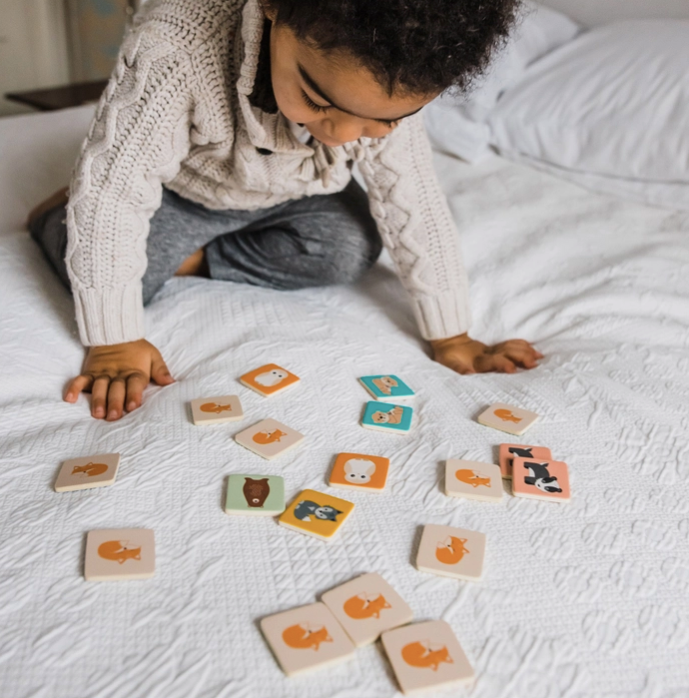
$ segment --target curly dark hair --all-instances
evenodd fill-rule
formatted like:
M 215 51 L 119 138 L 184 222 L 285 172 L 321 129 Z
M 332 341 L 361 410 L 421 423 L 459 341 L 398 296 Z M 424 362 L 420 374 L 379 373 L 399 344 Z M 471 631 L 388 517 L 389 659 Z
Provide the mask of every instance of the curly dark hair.
M 495 49 L 504 42 L 517 15 L 521 0 L 263 0 L 265 6 L 275 14 L 276 23 L 288 26 L 299 38 L 326 52 L 341 51 L 351 55 L 361 62 L 390 93 L 401 91 L 416 94 L 434 94 L 453 86 L 462 92 L 485 69 Z

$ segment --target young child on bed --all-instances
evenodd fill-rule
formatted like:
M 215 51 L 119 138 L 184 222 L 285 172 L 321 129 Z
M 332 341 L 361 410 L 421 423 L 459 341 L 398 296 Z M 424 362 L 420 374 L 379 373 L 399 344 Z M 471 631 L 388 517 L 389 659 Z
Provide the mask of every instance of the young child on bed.
M 67 388 L 65 400 L 75 403 L 81 391 L 92 391 L 92 416 L 114 420 L 139 406 L 150 379 L 163 386 L 173 381 L 159 350 L 145 339 L 143 307 L 171 276 L 191 274 L 285 290 L 353 281 L 374 264 L 384 244 L 408 293 L 421 335 L 431 342 L 435 360 L 461 373 L 533 368 L 541 355 L 523 339 L 489 346 L 468 337 L 467 282 L 449 209 L 433 173 L 431 157 L 419 110 L 447 87 L 464 88 L 484 67 L 514 21 L 517 0 L 148 0 L 129 33 L 82 150 L 70 188 L 37 208 L 30 217 L 29 229 L 74 297 L 81 339 L 88 350 L 82 372 Z M 350 176 L 355 161 L 365 181 L 367 193 Z

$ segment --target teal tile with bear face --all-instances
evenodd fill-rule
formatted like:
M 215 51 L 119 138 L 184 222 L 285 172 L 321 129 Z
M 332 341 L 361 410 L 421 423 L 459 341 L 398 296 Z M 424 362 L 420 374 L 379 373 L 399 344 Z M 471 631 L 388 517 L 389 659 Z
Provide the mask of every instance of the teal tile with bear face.
M 285 509 L 285 494 L 284 481 L 282 477 L 276 476 L 241 474 L 231 474 L 228 480 L 225 512 L 232 515 L 275 516 L 281 514 Z
M 365 428 L 396 433 L 408 433 L 411 428 L 413 414 L 413 410 L 411 407 L 378 402 L 373 401 L 369 401 L 366 405 L 361 424 Z
M 360 377 L 359 381 L 362 385 L 376 400 L 409 399 L 415 395 L 414 391 L 398 376 L 390 374 L 383 374 Z

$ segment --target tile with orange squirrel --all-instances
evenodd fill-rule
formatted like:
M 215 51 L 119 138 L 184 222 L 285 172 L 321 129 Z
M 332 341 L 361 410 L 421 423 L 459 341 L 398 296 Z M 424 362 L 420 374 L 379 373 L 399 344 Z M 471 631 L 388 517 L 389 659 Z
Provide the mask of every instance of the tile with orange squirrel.
M 502 479 L 499 466 L 494 464 L 456 459 L 447 459 L 446 464 L 445 491 L 448 496 L 492 502 L 498 502 L 502 501 L 503 491 Z
M 499 461 L 502 477 L 508 479 L 512 479 L 512 462 L 515 457 L 532 458 L 534 459 L 551 460 L 552 456 L 550 449 L 546 447 L 536 446 L 532 446 L 521 444 L 504 444 L 500 444 L 499 455 Z
M 57 492 L 61 492 L 102 487 L 112 485 L 115 481 L 120 461 L 120 454 L 111 453 L 66 460 L 62 465 L 55 483 L 54 487 Z
M 273 419 L 265 419 L 242 431 L 234 436 L 237 443 L 260 456 L 266 459 L 271 460 L 298 446 L 305 438 L 303 434 Z
M 242 384 L 265 397 L 274 396 L 295 385 L 301 380 L 298 376 L 276 364 L 270 364 L 264 365 L 241 376 L 239 379 Z
M 84 571 L 84 575 L 87 581 L 108 581 L 146 579 L 155 575 L 155 549 L 154 532 L 149 529 L 102 529 L 90 531 L 87 536 Z
M 302 533 L 326 540 L 332 540 L 356 506 L 351 502 L 320 492 L 308 489 L 301 492 L 278 519 L 280 525 L 296 530 Z
M 191 401 L 192 418 L 195 425 L 204 425 L 238 421 L 242 419 L 244 415 L 239 397 L 235 395 L 206 398 L 199 398 Z
M 338 488 L 352 489 L 373 492 L 382 492 L 386 485 L 390 460 L 388 458 L 352 453 L 340 453 L 336 458 L 330 476 L 329 485 Z
M 569 502 L 571 498 L 568 469 L 567 464 L 561 461 L 547 460 L 543 461 L 527 458 L 513 458 L 513 476 L 512 481 L 513 493 L 516 497 L 520 497 L 562 502 Z
M 416 567 L 421 571 L 438 575 L 473 581 L 478 581 L 482 577 L 486 543 L 486 535 L 479 532 L 433 524 L 429 524 L 424 527 L 416 559 Z
M 413 619 L 413 613 L 410 607 L 385 579 L 377 573 L 367 573 L 322 594 L 322 600 L 332 612 L 357 647 L 367 645 L 376 641 L 382 632 L 408 623 Z
M 538 414 L 524 409 L 502 403 L 497 403 L 492 405 L 479 415 L 477 421 L 482 425 L 515 435 L 523 435 L 539 418 Z
M 353 656 L 356 647 L 325 604 L 321 603 L 314 603 L 266 617 L 260 621 L 261 630 L 281 668 L 290 677 L 343 661 Z
M 437 688 L 470 684 L 474 679 L 474 671 L 451 627 L 446 621 L 436 620 L 412 624 L 383 633 L 381 638 L 383 647 L 392 667 L 399 685 L 404 695 L 413 695 L 431 688 Z

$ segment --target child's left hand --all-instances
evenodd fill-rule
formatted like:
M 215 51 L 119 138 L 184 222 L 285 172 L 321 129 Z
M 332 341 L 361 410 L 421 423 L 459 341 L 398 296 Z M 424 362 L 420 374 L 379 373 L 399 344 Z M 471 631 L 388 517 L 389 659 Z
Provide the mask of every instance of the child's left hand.
M 513 339 L 490 346 L 470 338 L 468 334 L 464 334 L 440 340 L 431 340 L 435 360 L 445 366 L 463 375 L 476 373 L 493 372 L 515 373 L 518 367 L 529 369 L 535 368 L 543 355 L 534 348 L 529 342 L 519 339 Z

